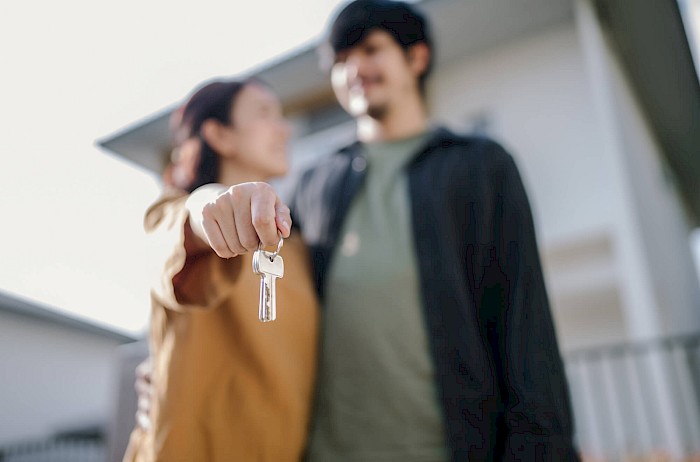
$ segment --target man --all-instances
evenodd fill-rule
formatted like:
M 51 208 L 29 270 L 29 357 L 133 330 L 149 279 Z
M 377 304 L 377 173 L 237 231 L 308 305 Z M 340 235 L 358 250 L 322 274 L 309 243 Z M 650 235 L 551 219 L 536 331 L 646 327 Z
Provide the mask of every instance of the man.
M 317 396 L 308 456 L 309 461 L 578 460 L 572 441 L 572 418 L 565 376 L 557 345 L 539 259 L 528 200 L 512 157 L 490 139 L 458 136 L 445 129 L 430 127 L 424 97 L 424 82 L 431 68 L 433 49 L 425 18 L 410 4 L 385 0 L 358 0 L 344 7 L 332 24 L 328 41 L 333 53 L 332 84 L 339 103 L 356 119 L 358 142 L 326 158 L 303 175 L 291 203 L 294 220 L 311 250 L 316 286 L 324 307 Z M 194 231 L 207 240 L 219 256 L 229 258 L 278 241 L 277 233 L 290 234 L 291 212 L 265 183 L 252 183 L 234 187 L 217 197 L 202 198 L 208 205 L 193 208 L 190 218 Z

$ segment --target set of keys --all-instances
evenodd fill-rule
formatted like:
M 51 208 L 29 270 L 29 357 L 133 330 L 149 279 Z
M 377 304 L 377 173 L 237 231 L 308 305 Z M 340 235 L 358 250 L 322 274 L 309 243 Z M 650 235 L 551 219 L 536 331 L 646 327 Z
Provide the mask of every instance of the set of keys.
M 276 295 L 275 290 L 276 280 L 283 277 L 284 273 L 284 263 L 282 258 L 279 253 L 283 245 L 284 240 L 280 234 L 280 239 L 277 248 L 275 252 L 264 251 L 259 243 L 258 249 L 253 254 L 252 264 L 254 273 L 260 275 L 261 279 L 260 286 L 259 316 L 260 322 L 267 322 L 276 320 Z

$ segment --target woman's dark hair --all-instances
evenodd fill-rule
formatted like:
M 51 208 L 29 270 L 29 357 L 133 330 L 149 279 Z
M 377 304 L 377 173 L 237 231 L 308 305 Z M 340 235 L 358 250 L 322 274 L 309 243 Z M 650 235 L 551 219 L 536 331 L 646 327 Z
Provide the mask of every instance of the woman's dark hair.
M 176 146 L 186 140 L 194 138 L 199 139 L 199 152 L 194 178 L 189 185 L 184 185 L 184 189 L 191 192 L 203 185 L 217 182 L 219 173 L 219 156 L 205 140 L 200 132 L 203 124 L 206 120 L 213 119 L 225 125 L 232 125 L 231 114 L 236 98 L 244 87 L 252 81 L 246 80 L 244 81 L 214 81 L 205 85 L 193 93 L 178 115 L 179 119 L 173 128 L 173 134 Z

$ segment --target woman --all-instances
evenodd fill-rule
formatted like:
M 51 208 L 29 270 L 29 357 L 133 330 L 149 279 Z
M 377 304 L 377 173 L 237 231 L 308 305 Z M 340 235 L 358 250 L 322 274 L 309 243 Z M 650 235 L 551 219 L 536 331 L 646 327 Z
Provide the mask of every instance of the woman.
M 299 236 L 293 233 L 280 251 L 285 263 L 285 277 L 277 282 L 278 317 L 275 322 L 261 323 L 258 319 L 260 277 L 252 273 L 252 255 L 243 253 L 236 243 L 226 243 L 234 258 L 221 258 L 215 254 L 202 227 L 202 216 L 208 213 L 219 214 L 220 227 L 236 220 L 216 198 L 229 187 L 242 182 L 263 181 L 285 174 L 288 168 L 286 146 L 290 132 L 282 116 L 280 103 L 268 88 L 256 80 L 240 82 L 213 82 L 198 90 L 178 113 L 173 125 L 177 158 L 165 172 L 166 193 L 146 212 L 145 229 L 161 244 L 166 243 L 163 271 L 152 290 L 151 350 L 153 394 L 148 429 L 136 428 L 132 434 L 125 461 L 298 461 L 305 445 L 315 374 L 318 312 L 306 254 Z

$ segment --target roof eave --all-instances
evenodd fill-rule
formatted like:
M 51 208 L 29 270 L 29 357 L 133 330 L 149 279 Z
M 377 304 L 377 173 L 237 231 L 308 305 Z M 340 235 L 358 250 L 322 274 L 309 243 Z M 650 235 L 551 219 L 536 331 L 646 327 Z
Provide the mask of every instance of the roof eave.
M 599 18 L 633 88 L 653 132 L 661 148 L 664 158 L 671 170 L 691 220 L 700 225 L 700 122 L 700 84 L 679 7 L 677 1 L 595 0 L 594 4 Z

